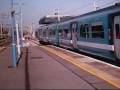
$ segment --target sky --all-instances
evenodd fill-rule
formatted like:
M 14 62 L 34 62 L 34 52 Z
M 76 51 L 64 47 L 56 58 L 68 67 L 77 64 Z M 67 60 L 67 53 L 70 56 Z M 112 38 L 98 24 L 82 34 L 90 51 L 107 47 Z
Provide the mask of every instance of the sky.
M 102 8 L 115 4 L 116 2 L 120 2 L 120 0 L 14 0 L 15 8 L 16 8 L 16 12 L 19 13 L 20 11 L 20 3 L 22 7 L 23 21 L 23 23 L 24 25 L 35 24 L 35 26 L 39 24 L 39 19 L 44 16 L 47 15 L 53 15 L 56 11 L 56 9 L 59 9 L 60 15 L 74 15 L 74 16 L 89 12 L 94 10 L 93 5 L 94 1 L 98 7 Z M 4 16 L 3 14 L 8 14 L 9 16 L 11 9 L 11 0 L 0 0 L 0 18 Z M 18 21 L 20 21 L 19 16 L 18 14 L 17 22 Z M 5 21 L 5 18 L 4 19 Z

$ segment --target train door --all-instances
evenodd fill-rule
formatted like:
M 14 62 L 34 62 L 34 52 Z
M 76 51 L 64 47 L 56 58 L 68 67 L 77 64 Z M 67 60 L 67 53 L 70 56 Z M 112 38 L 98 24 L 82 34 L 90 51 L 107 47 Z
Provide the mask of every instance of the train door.
M 120 59 L 120 14 L 119 16 L 115 16 L 114 19 L 114 39 L 115 53 L 117 58 Z
M 72 42 L 73 48 L 77 48 L 77 23 L 72 23 L 71 25 L 72 37 Z

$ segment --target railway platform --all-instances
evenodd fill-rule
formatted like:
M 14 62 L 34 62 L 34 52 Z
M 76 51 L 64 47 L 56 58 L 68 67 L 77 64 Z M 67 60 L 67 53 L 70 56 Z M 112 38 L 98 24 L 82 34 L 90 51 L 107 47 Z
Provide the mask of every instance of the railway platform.
M 65 89 L 92 90 L 120 90 L 120 68 L 116 66 L 111 65 L 83 55 L 74 53 L 54 46 L 48 45 L 49 46 L 38 45 L 38 42 L 28 41 L 26 45 L 22 50 L 22 54 L 17 64 L 17 68 L 13 68 L 11 67 L 12 63 L 11 56 L 11 47 L 9 46 L 5 49 L 0 52 L 0 89 L 28 89 L 34 90 L 36 89 L 40 90 L 45 89 Z

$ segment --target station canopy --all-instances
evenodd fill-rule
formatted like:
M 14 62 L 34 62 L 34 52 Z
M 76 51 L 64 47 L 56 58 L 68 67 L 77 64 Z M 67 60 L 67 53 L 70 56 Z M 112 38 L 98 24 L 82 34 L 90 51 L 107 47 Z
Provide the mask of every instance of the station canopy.
M 39 21 L 40 26 L 42 24 L 46 24 L 57 23 L 58 21 L 58 15 L 49 15 L 42 17 Z M 74 18 L 76 16 L 69 16 L 59 15 L 60 19 L 60 22 L 68 20 Z

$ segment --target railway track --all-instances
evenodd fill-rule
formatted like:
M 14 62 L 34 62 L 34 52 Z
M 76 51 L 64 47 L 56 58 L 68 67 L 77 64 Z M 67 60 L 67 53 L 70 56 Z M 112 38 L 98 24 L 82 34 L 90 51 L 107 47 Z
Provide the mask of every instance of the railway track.
M 5 39 L 0 39 L 0 51 L 2 51 L 9 45 L 11 41 L 10 38 L 3 38 Z
M 53 46 L 65 49 L 66 50 L 67 50 L 80 54 L 94 58 L 104 62 L 106 62 L 113 65 L 120 67 L 120 62 L 116 62 L 114 57 L 114 61 L 112 58 L 108 58 L 96 55 L 84 52 L 76 50 L 63 47 L 54 45 Z M 37 42 L 32 40 L 32 42 L 36 43 L 37 45 L 41 45 Z M 51 46 L 51 48 L 52 48 L 52 47 Z

